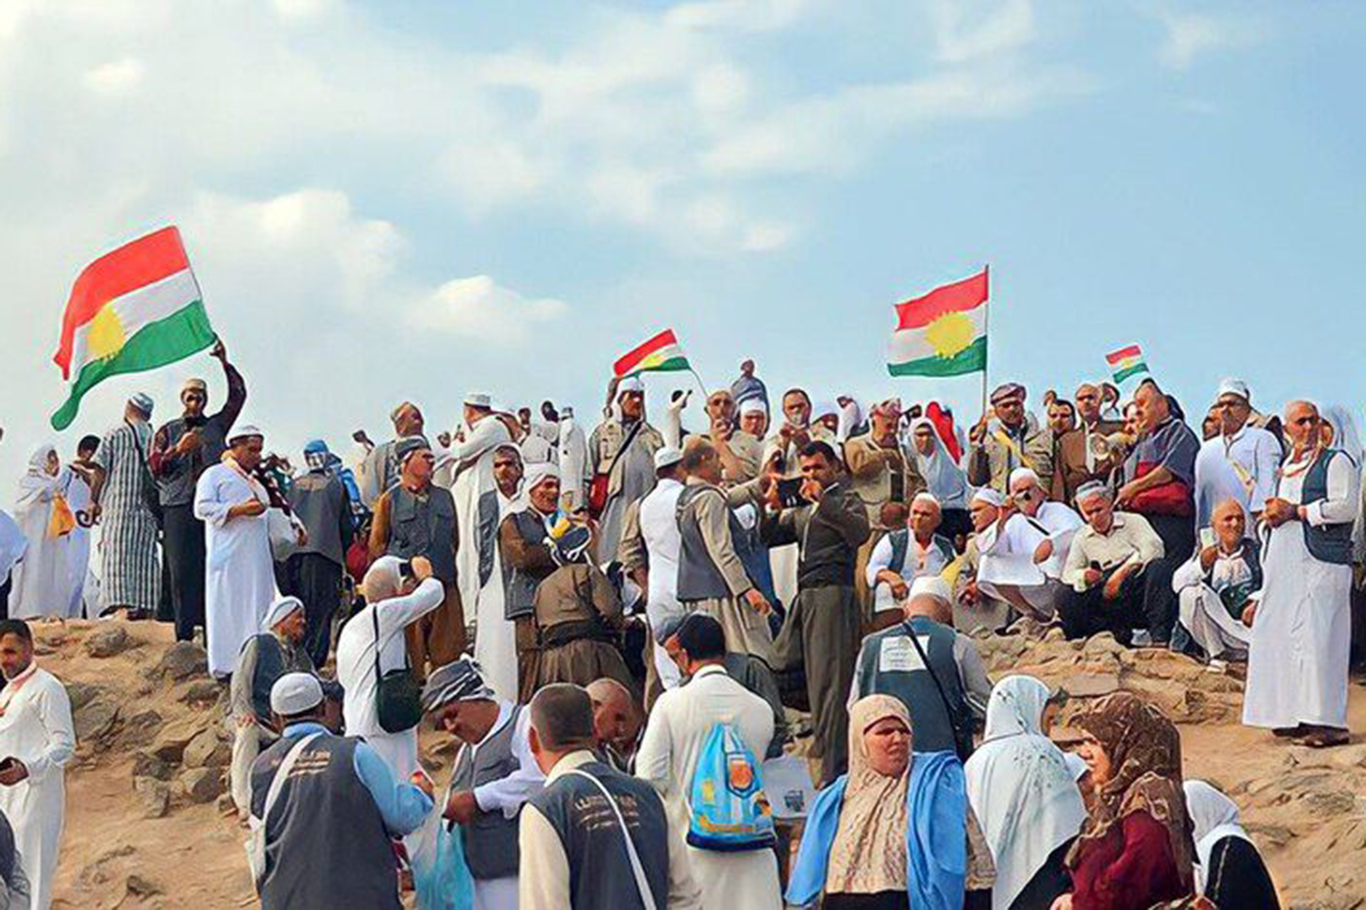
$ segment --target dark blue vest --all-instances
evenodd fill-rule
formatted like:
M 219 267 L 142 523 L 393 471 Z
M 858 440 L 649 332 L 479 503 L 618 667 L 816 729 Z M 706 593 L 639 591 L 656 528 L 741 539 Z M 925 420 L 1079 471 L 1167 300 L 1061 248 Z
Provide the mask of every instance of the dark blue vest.
M 913 749 L 918 752 L 955 751 L 954 719 L 962 723 L 970 714 L 954 655 L 955 634 L 952 629 L 922 616 L 916 616 L 909 621 L 948 700 L 948 707 L 909 638 L 906 622 L 866 637 L 857 673 L 860 695 L 885 694 L 897 697 L 906 705 L 913 722 Z
M 1301 523 L 1305 537 L 1306 546 L 1312 556 L 1321 561 L 1341 565 L 1350 565 L 1352 561 L 1352 522 L 1313 527 L 1306 521 Z M 1351 462 L 1351 457 L 1337 450 L 1329 449 L 1321 453 L 1307 472 L 1301 494 L 1301 504 L 1306 505 L 1327 499 L 1327 480 L 1329 463 L 1335 455 L 1341 454 Z

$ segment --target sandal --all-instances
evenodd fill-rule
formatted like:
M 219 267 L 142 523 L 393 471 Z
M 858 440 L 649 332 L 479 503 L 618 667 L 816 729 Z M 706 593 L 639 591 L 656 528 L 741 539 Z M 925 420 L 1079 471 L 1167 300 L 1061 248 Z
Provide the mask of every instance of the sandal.
M 1329 748 L 1348 744 L 1350 740 L 1350 734 L 1347 730 L 1331 729 L 1318 729 L 1298 739 L 1298 744 L 1317 749 Z

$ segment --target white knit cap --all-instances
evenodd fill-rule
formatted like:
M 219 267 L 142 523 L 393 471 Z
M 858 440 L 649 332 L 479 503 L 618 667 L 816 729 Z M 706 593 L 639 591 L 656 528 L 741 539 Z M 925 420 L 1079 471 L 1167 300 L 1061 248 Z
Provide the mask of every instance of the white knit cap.
M 270 695 L 270 705 L 273 712 L 285 717 L 301 714 L 315 708 L 322 703 L 324 697 L 320 682 L 313 674 L 302 672 L 293 672 L 281 676 L 272 687 Z

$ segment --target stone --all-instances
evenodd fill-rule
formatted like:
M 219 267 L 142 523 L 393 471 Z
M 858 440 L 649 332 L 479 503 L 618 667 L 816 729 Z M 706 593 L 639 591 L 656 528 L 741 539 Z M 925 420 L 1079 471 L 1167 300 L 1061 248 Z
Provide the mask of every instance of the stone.
M 203 648 L 196 643 L 182 641 L 174 644 L 166 651 L 158 665 L 156 672 L 178 682 L 196 675 L 201 675 L 207 673 L 207 657 Z
M 111 734 L 119 715 L 119 709 L 109 702 L 99 699 L 86 704 L 80 709 L 73 712 L 73 725 L 77 742 L 101 742 Z
M 1113 673 L 1077 673 L 1065 677 L 1060 684 L 1061 688 L 1073 697 L 1097 697 L 1107 695 L 1117 691 L 1120 687 L 1118 675 Z
M 1352 792 L 1344 790 L 1326 790 L 1307 794 L 1302 798 L 1305 804 L 1314 816 L 1321 818 L 1328 818 L 1352 812 L 1355 808 L 1356 798 Z
M 1257 836 L 1258 842 L 1264 842 L 1279 847 L 1283 847 L 1296 837 L 1297 833 L 1292 829 L 1286 826 L 1266 823 L 1246 822 L 1244 826 L 1247 831 Z
M 218 683 L 210 679 L 200 679 L 189 682 L 179 696 L 179 701 L 188 704 L 201 706 L 214 704 L 219 700 L 223 687 Z
M 136 640 L 120 625 L 104 625 L 97 629 L 86 638 L 83 644 L 85 650 L 88 655 L 95 658 L 107 658 L 120 654 L 137 646 Z
M 231 746 L 220 738 L 217 731 L 211 728 L 198 733 L 186 746 L 182 755 L 182 763 L 187 768 L 224 768 L 231 762 Z
M 185 749 L 202 728 L 189 718 L 165 726 L 157 735 L 150 748 L 151 753 L 162 760 L 173 763 L 179 763 L 182 759 Z
M 134 780 L 134 789 L 143 813 L 143 817 L 150 819 L 161 818 L 167 815 L 169 811 L 171 795 L 170 785 L 164 781 L 149 777 L 139 777 Z
M 104 688 L 92 684 L 76 682 L 70 682 L 65 685 L 73 713 L 91 702 L 104 692 Z
M 126 739 L 136 743 L 145 742 L 151 739 L 160 728 L 163 721 L 162 717 L 157 711 L 149 709 L 138 713 L 124 720 L 122 732 Z
M 216 802 L 216 808 L 221 815 L 233 815 L 237 814 L 237 808 L 230 792 L 226 792 L 219 796 Z
M 163 782 L 171 780 L 174 775 L 174 768 L 172 764 L 149 752 L 139 751 L 134 756 L 132 770 L 135 786 L 139 778 L 151 778 Z
M 1125 650 L 1124 646 L 1119 643 L 1110 632 L 1101 632 L 1086 640 L 1083 649 L 1086 654 L 1117 654 Z
M 224 774 L 220 768 L 193 768 L 182 773 L 178 780 L 188 801 L 194 804 L 204 804 L 212 802 L 225 791 Z
M 130 874 L 125 881 L 126 893 L 131 896 L 142 898 L 163 894 L 161 886 L 154 881 L 137 874 Z

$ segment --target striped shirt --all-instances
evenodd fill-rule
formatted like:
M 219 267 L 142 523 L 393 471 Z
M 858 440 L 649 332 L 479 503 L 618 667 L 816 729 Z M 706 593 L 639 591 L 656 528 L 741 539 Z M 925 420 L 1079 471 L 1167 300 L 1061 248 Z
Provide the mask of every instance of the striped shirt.
M 94 463 L 104 471 L 106 479 L 101 497 L 101 545 L 103 600 L 107 606 L 129 607 L 143 611 L 154 611 L 157 607 L 160 576 L 156 548 L 158 528 L 145 496 L 150 477 L 147 458 L 153 433 L 147 423 L 130 424 L 125 421 L 105 435 L 94 457 Z

